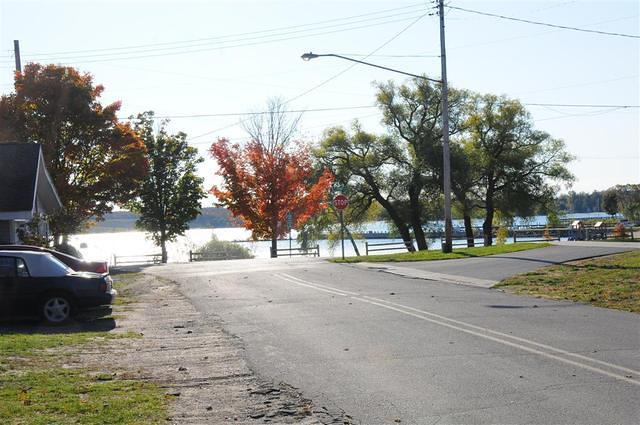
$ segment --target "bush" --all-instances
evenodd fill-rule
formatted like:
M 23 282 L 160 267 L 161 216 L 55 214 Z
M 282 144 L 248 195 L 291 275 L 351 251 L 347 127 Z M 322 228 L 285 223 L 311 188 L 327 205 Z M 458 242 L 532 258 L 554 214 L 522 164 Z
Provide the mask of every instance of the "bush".
M 623 238 L 627 237 L 627 233 L 626 233 L 624 224 L 623 223 L 619 223 L 614 227 L 613 234 L 615 238 Z
M 503 226 L 502 226 L 498 228 L 496 235 L 496 244 L 499 245 L 505 245 L 508 237 L 508 228 Z
M 250 250 L 244 247 L 239 244 L 227 241 L 221 241 L 213 234 L 210 241 L 209 241 L 198 249 L 198 252 L 202 254 L 203 259 L 245 259 L 254 258 L 254 257 Z

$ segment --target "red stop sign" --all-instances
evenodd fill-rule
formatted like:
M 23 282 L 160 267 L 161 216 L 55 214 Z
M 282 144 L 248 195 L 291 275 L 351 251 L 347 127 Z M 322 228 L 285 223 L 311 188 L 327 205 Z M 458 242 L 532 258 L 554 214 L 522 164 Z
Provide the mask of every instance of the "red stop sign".
M 345 209 L 348 205 L 349 203 L 348 199 L 345 195 L 339 194 L 335 196 L 333 200 L 333 204 L 336 209 L 341 210 Z

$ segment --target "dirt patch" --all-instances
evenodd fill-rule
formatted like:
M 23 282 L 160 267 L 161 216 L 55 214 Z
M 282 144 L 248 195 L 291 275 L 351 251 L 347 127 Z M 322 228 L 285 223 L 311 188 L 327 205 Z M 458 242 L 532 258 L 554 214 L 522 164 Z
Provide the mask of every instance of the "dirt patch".
M 296 389 L 284 383 L 275 383 L 262 379 L 250 370 L 243 358 L 242 342 L 223 331 L 220 321 L 202 317 L 180 292 L 174 283 L 141 273 L 130 279 L 126 291 L 135 296 L 136 303 L 115 307 L 114 313 L 118 316 L 116 332 L 141 332 L 142 338 L 122 340 L 86 350 L 74 359 L 73 363 L 88 364 L 99 370 L 119 370 L 124 377 L 155 382 L 165 389 L 169 403 L 168 423 L 185 424 L 254 424 L 258 423 L 297 424 L 351 424 L 351 418 L 342 412 L 331 412 L 325 408 L 315 407 L 311 401 L 303 398 Z

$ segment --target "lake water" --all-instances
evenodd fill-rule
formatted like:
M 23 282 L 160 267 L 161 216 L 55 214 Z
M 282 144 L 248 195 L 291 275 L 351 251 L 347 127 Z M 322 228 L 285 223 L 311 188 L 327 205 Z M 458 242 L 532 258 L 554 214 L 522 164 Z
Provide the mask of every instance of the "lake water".
M 86 259 L 105 259 L 111 262 L 114 256 L 123 257 L 159 253 L 160 249 L 149 240 L 144 232 L 133 231 L 129 232 L 103 233 L 91 233 L 74 235 L 70 239 L 71 244 L 80 249 Z M 168 244 L 168 258 L 170 262 L 185 262 L 189 260 L 189 250 L 196 251 L 215 235 L 219 240 L 230 241 L 237 241 L 251 251 L 257 258 L 269 258 L 271 241 L 248 241 L 251 232 L 243 228 L 220 228 L 218 229 L 189 229 L 184 236 L 179 237 L 176 241 Z M 326 240 L 318 241 L 321 257 L 336 257 L 341 255 L 340 243 L 332 243 Z M 516 219 L 515 224 L 546 224 L 546 216 L 536 216 L 525 219 Z M 366 225 L 363 231 L 386 232 L 387 228 L 386 222 L 371 222 Z M 588 217 L 609 217 L 606 213 L 569 214 L 566 218 L 577 219 Z M 355 252 L 350 241 L 345 239 L 345 256 L 354 256 Z M 401 242 L 401 239 L 375 239 L 367 242 L 374 243 Z M 365 240 L 355 240 L 361 255 L 365 253 Z M 430 241 L 429 249 L 441 249 L 440 239 Z M 289 248 L 289 239 L 278 241 L 278 248 Z M 454 227 L 463 227 L 462 220 L 453 220 Z M 442 226 L 442 222 L 429 223 L 429 227 L 437 228 Z M 293 236 L 292 246 L 297 247 L 295 230 Z M 474 221 L 474 225 L 481 225 L 481 221 Z M 478 239 L 477 244 L 482 242 Z
M 132 232 L 102 233 L 92 233 L 75 235 L 70 238 L 70 243 L 80 249 L 86 259 L 105 259 L 111 262 L 114 256 L 123 257 L 159 253 L 160 249 L 154 245 L 152 241 L 147 238 L 145 232 Z M 190 229 L 175 241 L 167 245 L 168 257 L 169 262 L 185 262 L 189 260 L 189 250 L 197 251 L 199 247 L 209 241 L 214 233 L 219 240 L 236 241 L 250 250 L 256 258 L 266 258 L 270 256 L 271 241 L 249 241 L 250 231 L 243 228 L 222 228 L 220 229 Z M 332 257 L 341 255 L 340 244 L 331 243 L 326 240 L 318 241 L 321 257 Z M 350 241 L 345 240 L 345 256 L 351 256 L 356 255 Z M 361 255 L 365 255 L 365 240 L 355 240 Z M 368 241 L 372 243 L 401 242 L 401 239 L 379 239 Z M 289 240 L 278 240 L 278 248 L 289 248 Z M 296 233 L 293 232 L 292 248 L 297 246 Z M 437 241 L 438 248 L 441 243 Z

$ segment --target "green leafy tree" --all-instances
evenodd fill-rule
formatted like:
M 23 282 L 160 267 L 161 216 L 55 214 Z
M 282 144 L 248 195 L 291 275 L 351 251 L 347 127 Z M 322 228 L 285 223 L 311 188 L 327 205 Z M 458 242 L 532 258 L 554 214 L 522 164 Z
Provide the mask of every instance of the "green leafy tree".
M 609 215 L 614 216 L 619 212 L 618 203 L 618 198 L 616 190 L 608 190 L 603 193 L 602 199 L 602 206 L 603 210 L 609 214 Z
M 399 205 L 402 199 L 406 197 L 406 187 L 402 181 L 401 173 L 396 172 L 397 159 L 400 155 L 398 140 L 388 136 L 378 136 L 364 132 L 356 121 L 350 133 L 339 127 L 331 128 L 325 131 L 324 137 L 316 154 L 324 166 L 331 170 L 343 192 L 349 196 L 350 202 L 348 220 L 363 216 L 375 202 L 384 209 L 403 240 L 408 242 L 412 240 L 410 229 Z M 412 244 L 407 250 L 414 250 Z
M 493 245 L 492 226 L 496 211 L 501 211 L 506 216 L 530 216 L 537 209 L 553 200 L 559 184 L 572 182 L 573 177 L 565 165 L 573 159 L 566 151 L 562 140 L 552 138 L 549 134 L 535 129 L 530 115 L 518 101 L 492 95 L 477 95 L 469 105 L 465 127 L 465 148 L 474 161 L 480 176 L 480 182 L 476 190 L 485 214 L 483 229 L 485 246 Z
M 141 179 L 147 174 L 147 167 L 144 143 L 128 124 L 121 123 L 117 117 L 120 101 L 104 106 L 98 101 L 104 89 L 102 85 L 94 85 L 91 74 L 82 74 L 73 68 L 53 65 L 45 66 L 33 63 L 27 65 L 22 72 L 17 72 L 15 78 L 15 92 L 0 98 L 0 140 L 13 140 L 21 142 L 39 142 L 42 146 L 46 165 L 63 204 L 63 209 L 49 218 L 51 230 L 57 243 L 59 238 L 79 231 L 95 220 L 99 220 L 117 204 L 124 204 L 134 198 Z
M 389 130 L 391 135 L 402 142 L 395 151 L 394 164 L 395 184 L 403 186 L 404 196 L 398 200 L 396 207 L 400 213 L 411 226 L 419 250 L 428 249 L 423 226 L 424 221 L 442 214 L 438 207 L 441 205 L 443 156 L 442 149 L 441 108 L 442 94 L 440 85 L 416 78 L 408 84 L 398 86 L 391 82 L 378 85 L 377 103 L 383 113 L 383 122 Z M 453 89 L 449 93 L 450 113 L 450 134 L 455 135 L 459 130 L 463 110 L 462 106 L 467 96 L 466 92 Z
M 165 130 L 166 122 L 161 123 L 159 131 L 154 132 L 153 111 L 138 115 L 134 128 L 146 144 L 149 173 L 140 186 L 139 197 L 129 204 L 131 209 L 141 215 L 136 222 L 137 227 L 150 233 L 153 241 L 161 247 L 163 264 L 167 262 L 167 254 L 166 243 L 174 240 L 188 229 L 188 223 L 200 214 L 200 202 L 206 196 L 202 186 L 204 180 L 196 175 L 196 166 L 204 160 L 198 156 L 196 148 L 188 146 L 185 133 L 170 134 Z
M 618 185 L 614 187 L 618 201 L 619 209 L 626 218 L 635 221 L 640 221 L 640 184 L 628 184 L 624 185 Z

